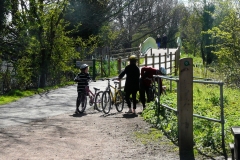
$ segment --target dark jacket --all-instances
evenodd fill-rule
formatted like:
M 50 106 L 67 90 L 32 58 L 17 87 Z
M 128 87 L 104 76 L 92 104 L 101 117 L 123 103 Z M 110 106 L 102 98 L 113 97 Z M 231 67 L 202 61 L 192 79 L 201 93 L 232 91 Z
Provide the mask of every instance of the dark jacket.
M 161 43 L 161 38 L 159 37 L 156 38 L 156 43 Z
M 166 35 L 162 37 L 162 41 L 163 43 L 167 43 L 167 36 Z
M 131 64 L 127 66 L 126 66 L 124 70 L 119 74 L 118 78 L 121 79 L 123 78 L 126 73 L 126 78 L 124 90 L 125 92 L 134 91 L 138 91 L 139 89 L 139 83 L 140 71 L 138 67 L 137 68 L 136 64 Z

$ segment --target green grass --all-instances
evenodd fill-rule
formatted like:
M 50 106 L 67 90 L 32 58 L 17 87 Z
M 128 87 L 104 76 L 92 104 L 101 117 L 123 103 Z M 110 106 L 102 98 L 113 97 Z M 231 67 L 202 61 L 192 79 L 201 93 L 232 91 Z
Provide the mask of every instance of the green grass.
M 23 97 L 27 97 L 35 94 L 35 91 L 23 91 L 17 90 L 13 90 L 11 91 L 5 95 L 1 96 L 0 97 L 0 105 L 6 104 L 17 100 Z
M 143 144 L 145 144 L 158 141 L 160 139 L 163 137 L 163 133 L 160 131 L 154 128 L 149 128 L 151 129 L 147 132 L 139 132 L 141 131 L 135 132 L 135 134 L 136 138 L 140 140 Z
M 45 92 L 49 90 L 51 90 L 59 88 L 67 85 L 71 85 L 75 83 L 76 82 L 68 82 L 54 86 L 42 88 L 35 89 L 29 90 L 12 90 L 4 95 L 0 96 L 0 105 L 7 104 L 18 100 L 24 97 L 28 97 L 33 95 Z

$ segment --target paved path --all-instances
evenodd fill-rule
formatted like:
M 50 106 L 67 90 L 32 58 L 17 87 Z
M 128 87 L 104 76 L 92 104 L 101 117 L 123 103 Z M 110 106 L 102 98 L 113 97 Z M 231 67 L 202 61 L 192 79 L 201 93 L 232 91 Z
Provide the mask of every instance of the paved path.
M 0 106 L 0 128 L 2 128 L 13 125 L 20 125 L 25 123 L 29 123 L 31 121 L 48 117 L 58 115 L 65 113 L 74 113 L 77 94 L 77 85 L 72 85 L 66 87 L 54 90 L 41 94 L 37 94 L 33 96 L 24 98 L 12 103 Z M 98 81 L 96 82 L 91 82 L 90 84 L 90 88 L 93 92 L 93 86 L 102 89 L 100 90 L 104 90 L 107 85 L 107 81 Z M 87 106 L 88 109 L 91 106 Z

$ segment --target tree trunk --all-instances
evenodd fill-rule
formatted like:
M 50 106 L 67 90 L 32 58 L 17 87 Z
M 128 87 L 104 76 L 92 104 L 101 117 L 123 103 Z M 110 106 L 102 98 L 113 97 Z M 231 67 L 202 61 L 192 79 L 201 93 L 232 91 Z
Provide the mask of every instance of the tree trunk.
M 39 86 L 40 88 L 44 88 L 46 85 L 46 78 L 48 67 L 48 61 L 46 57 L 47 57 L 46 54 L 47 54 L 45 49 L 44 48 L 41 52 L 42 60 L 41 58 L 40 69 L 40 73 L 41 71 L 40 76 L 40 82 Z

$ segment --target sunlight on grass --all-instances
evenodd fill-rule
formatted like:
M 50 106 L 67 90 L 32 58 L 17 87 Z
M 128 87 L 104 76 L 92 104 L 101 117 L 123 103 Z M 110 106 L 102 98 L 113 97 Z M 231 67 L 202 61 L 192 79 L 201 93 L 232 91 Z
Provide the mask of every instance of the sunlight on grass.
M 162 138 L 163 136 L 162 132 L 161 132 L 158 130 L 154 128 L 149 128 L 151 129 L 147 132 L 143 132 L 141 131 L 135 132 L 135 135 L 139 141 L 140 140 L 143 144 L 151 143 L 149 142 L 155 142 Z
M 56 89 L 60 87 L 64 87 L 63 86 L 75 84 L 75 82 L 66 82 L 66 83 L 50 87 L 41 88 L 30 90 L 23 91 L 17 90 L 13 90 L 9 92 L 5 95 L 0 96 L 0 105 L 7 104 L 18 100 L 24 97 L 28 97 L 33 95 L 36 94 L 42 93 L 47 91 L 50 90 Z
M 6 95 L 0 97 L 0 105 L 6 104 L 12 102 L 16 101 L 24 97 L 26 97 L 34 95 L 36 93 L 33 91 L 24 91 L 14 90 L 10 92 Z

